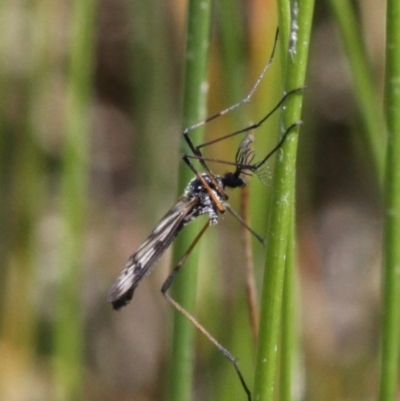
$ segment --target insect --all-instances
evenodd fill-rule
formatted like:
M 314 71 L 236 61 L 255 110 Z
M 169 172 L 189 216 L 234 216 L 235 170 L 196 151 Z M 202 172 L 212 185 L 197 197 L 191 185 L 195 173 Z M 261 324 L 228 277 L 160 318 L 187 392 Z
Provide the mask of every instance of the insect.
M 193 220 L 202 215 L 206 215 L 209 219 L 189 248 L 167 278 L 161 289 L 162 294 L 172 305 L 195 325 L 232 363 L 236 371 L 249 400 L 251 400 L 251 394 L 237 363 L 236 358 L 225 348 L 192 316 L 168 294 L 168 290 L 177 274 L 192 250 L 209 226 L 217 224 L 220 217 L 226 210 L 242 223 L 260 242 L 264 242 L 261 236 L 254 232 L 230 206 L 228 202 L 227 188 L 241 188 L 247 185 L 243 175 L 259 174 L 262 167 L 283 144 L 292 129 L 299 125 L 299 122 L 292 124 L 284 133 L 277 145 L 261 160 L 254 162 L 255 155 L 251 148 L 252 136 L 248 135 L 241 143 L 236 153 L 234 162 L 222 161 L 204 157 L 201 148 L 236 135 L 254 130 L 266 121 L 282 104 L 289 95 L 303 89 L 298 88 L 286 93 L 272 110 L 257 123 L 235 132 L 198 146 L 194 145 L 189 135 L 190 131 L 210 121 L 231 111 L 249 101 L 273 59 L 278 36 L 277 32 L 271 56 L 267 64 L 247 98 L 207 119 L 186 129 L 183 134 L 193 154 L 186 154 L 181 157 L 194 173 L 195 177 L 187 184 L 183 194 L 174 205 L 159 222 L 150 235 L 133 255 L 129 259 L 119 277 L 111 288 L 108 299 L 112 304 L 114 309 L 119 310 L 130 302 L 136 288 L 143 278 L 149 274 L 159 259 L 182 229 Z M 234 170 L 221 176 L 212 173 L 207 165 L 207 161 L 217 162 L 233 166 Z M 192 159 L 198 160 L 205 171 L 200 174 L 192 163 Z

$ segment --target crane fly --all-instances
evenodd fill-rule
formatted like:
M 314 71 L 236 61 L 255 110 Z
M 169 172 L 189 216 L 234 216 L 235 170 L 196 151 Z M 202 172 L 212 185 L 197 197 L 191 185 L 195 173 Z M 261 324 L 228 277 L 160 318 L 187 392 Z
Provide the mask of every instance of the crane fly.
M 259 175 L 264 165 L 277 150 L 281 148 L 291 131 L 302 122 L 296 122 L 286 129 L 277 145 L 261 160 L 254 162 L 255 155 L 251 148 L 252 136 L 248 134 L 241 143 L 236 153 L 234 162 L 208 158 L 203 156 L 201 148 L 243 133 L 248 133 L 262 125 L 283 103 L 288 96 L 304 89 L 297 88 L 285 93 L 272 110 L 258 122 L 247 127 L 198 146 L 194 145 L 190 137 L 189 132 L 249 102 L 267 70 L 272 62 L 276 47 L 278 36 L 277 32 L 271 56 L 267 64 L 247 97 L 236 104 L 186 129 L 182 134 L 193 154 L 182 155 L 183 159 L 195 175 L 187 185 L 182 195 L 175 204 L 158 223 L 150 235 L 138 249 L 128 260 L 120 275 L 110 290 L 108 300 L 116 311 L 130 303 L 136 288 L 144 277 L 148 275 L 175 238 L 184 227 L 199 216 L 206 215 L 208 220 L 189 248 L 167 278 L 161 289 L 163 296 L 180 312 L 196 326 L 232 363 L 249 400 L 251 401 L 251 394 L 237 363 L 237 359 L 224 347 L 188 312 L 170 296 L 167 292 L 180 269 L 196 244 L 209 226 L 217 224 L 221 215 L 227 211 L 240 221 L 260 242 L 264 243 L 263 238 L 250 228 L 246 223 L 230 206 L 228 202 L 228 196 L 225 190 L 229 188 L 233 189 L 245 187 L 246 182 L 243 176 L 254 174 Z M 206 162 L 215 162 L 233 166 L 235 171 L 227 172 L 223 175 L 216 175 L 211 172 Z M 200 174 L 191 161 L 197 159 L 205 171 Z
M 235 213 L 227 202 L 228 196 L 219 192 L 228 188 L 240 188 L 245 186 L 246 182 L 240 174 L 257 173 L 259 169 L 282 145 L 291 129 L 299 124 L 293 124 L 285 133 L 278 145 L 260 162 L 251 164 L 254 154 L 248 145 L 252 142 L 248 137 L 242 142 L 237 152 L 235 164 L 237 169 L 233 172 L 228 172 L 221 176 L 212 174 L 212 179 L 208 172 L 192 179 L 185 189 L 183 194 L 174 205 L 159 222 L 148 238 L 129 259 L 122 272 L 110 291 L 108 300 L 112 303 L 114 309 L 118 310 L 129 303 L 133 296 L 134 290 L 143 278 L 150 273 L 158 260 L 170 245 L 181 230 L 189 223 L 201 215 L 207 215 L 209 218 L 208 225 L 218 224 L 221 206 L 232 213 Z M 250 230 L 259 241 L 263 243 L 263 239 L 246 224 L 246 228 Z

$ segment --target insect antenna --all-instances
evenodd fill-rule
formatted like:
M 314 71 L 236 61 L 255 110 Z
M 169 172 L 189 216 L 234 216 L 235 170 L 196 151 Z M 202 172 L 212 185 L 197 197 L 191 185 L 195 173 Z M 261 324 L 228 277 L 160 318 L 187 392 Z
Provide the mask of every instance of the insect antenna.
M 255 156 L 255 152 L 250 147 L 254 140 L 254 136 L 250 133 L 249 132 L 245 138 L 244 138 L 239 146 L 235 156 L 236 164 L 239 165 L 247 165 L 252 164 L 252 162 Z
M 240 160 L 238 160 L 237 167 L 237 172 L 243 173 L 247 170 L 257 175 L 265 169 L 261 169 L 266 162 L 281 148 L 288 137 L 291 131 L 302 124 L 302 121 L 297 121 L 288 127 L 285 131 L 280 140 L 270 152 L 262 159 L 254 164 L 245 162 L 241 163 L 242 160 L 247 160 L 248 155 L 252 152 L 249 148 L 244 148 L 242 151 L 243 157 L 239 156 Z M 247 138 L 242 142 L 241 146 L 250 146 L 250 142 L 246 142 Z

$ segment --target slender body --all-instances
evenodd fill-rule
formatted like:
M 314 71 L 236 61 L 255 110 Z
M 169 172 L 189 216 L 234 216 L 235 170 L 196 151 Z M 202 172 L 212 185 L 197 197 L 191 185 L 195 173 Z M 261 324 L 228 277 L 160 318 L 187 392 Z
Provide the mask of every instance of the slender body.
M 201 179 L 196 177 L 191 180 L 187 186 L 183 194 L 176 203 L 159 222 L 148 238 L 129 259 L 121 274 L 111 289 L 108 299 L 117 310 L 128 304 L 132 298 L 135 289 L 143 277 L 149 274 L 159 259 L 182 229 L 191 221 L 201 215 L 208 215 L 210 224 L 214 225 L 218 223 L 220 210 L 214 200 L 216 198 L 222 205 L 227 206 L 226 202 L 227 198 L 226 194 L 223 195 L 219 192 L 227 187 L 233 188 L 245 186 L 245 182 L 239 175 L 240 173 L 226 173 L 223 177 L 214 175 L 212 180 L 207 173 L 202 174 L 201 178 L 205 180 L 211 189 L 213 196 L 210 195 L 208 188 L 205 187 Z M 218 184 L 218 190 L 214 183 Z

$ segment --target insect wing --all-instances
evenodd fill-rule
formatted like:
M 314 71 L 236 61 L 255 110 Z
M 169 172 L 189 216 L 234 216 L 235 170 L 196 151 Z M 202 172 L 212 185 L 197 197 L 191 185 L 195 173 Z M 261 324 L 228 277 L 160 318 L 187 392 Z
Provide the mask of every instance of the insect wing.
M 148 274 L 165 251 L 183 226 L 182 223 L 185 217 L 192 211 L 198 200 L 196 197 L 190 200 L 182 197 L 177 203 L 159 222 L 148 238 L 129 259 L 120 275 L 110 290 L 108 301 L 112 303 L 115 309 L 119 309 L 127 304 L 131 299 L 135 288 L 143 277 Z

